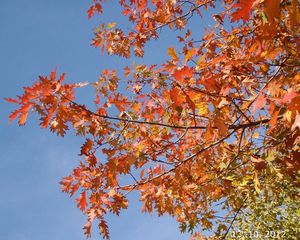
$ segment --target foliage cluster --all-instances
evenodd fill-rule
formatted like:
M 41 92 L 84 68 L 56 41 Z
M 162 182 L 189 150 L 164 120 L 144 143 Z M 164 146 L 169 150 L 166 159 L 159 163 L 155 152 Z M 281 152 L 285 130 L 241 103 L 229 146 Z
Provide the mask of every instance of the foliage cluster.
M 199 231 L 193 238 L 203 238 L 201 231 L 210 230 L 214 238 L 226 239 L 233 230 L 265 232 L 269 230 L 286 230 L 287 239 L 295 239 L 299 225 L 300 115 L 300 75 L 299 71 L 300 27 L 300 5 L 298 0 L 192 0 L 188 1 L 170 0 L 119 0 L 123 13 L 133 25 L 131 30 L 118 28 L 116 23 L 102 23 L 95 31 L 92 45 L 111 55 L 129 58 L 133 55 L 142 59 L 146 42 L 160 38 L 160 32 L 167 28 L 171 31 L 179 30 L 177 40 L 171 41 L 167 53 L 170 59 L 159 65 L 133 64 L 124 68 L 123 77 L 114 70 L 103 70 L 95 83 L 64 84 L 64 74 L 58 76 L 55 70 L 48 76 L 40 77 L 33 86 L 24 88 L 24 94 L 8 101 L 15 103 L 19 106 L 10 116 L 11 121 L 18 118 L 20 126 L 25 124 L 29 110 L 40 114 L 40 125 L 63 137 L 70 127 L 78 135 L 87 138 L 79 151 L 83 159 L 70 175 L 61 180 L 62 190 L 72 196 L 76 193 L 78 206 L 87 216 L 88 220 L 84 228 L 86 236 L 90 237 L 93 220 L 98 221 L 100 232 L 106 240 L 110 237 L 104 214 L 110 212 L 117 214 L 128 206 L 127 194 L 138 190 L 143 206 L 142 211 L 150 213 L 154 211 L 159 215 L 168 214 L 178 221 L 182 231 Z M 96 105 L 90 108 L 77 102 L 74 96 L 74 91 L 87 85 L 95 88 L 95 96 L 90 96 Z M 201 21 L 203 11 L 210 13 L 215 25 L 205 31 L 202 36 L 195 32 L 191 20 Z M 102 0 L 94 0 L 88 11 L 88 17 L 104 12 L 107 3 Z M 123 185 L 124 176 L 130 177 L 131 183 Z M 126 84 L 126 91 L 120 87 Z

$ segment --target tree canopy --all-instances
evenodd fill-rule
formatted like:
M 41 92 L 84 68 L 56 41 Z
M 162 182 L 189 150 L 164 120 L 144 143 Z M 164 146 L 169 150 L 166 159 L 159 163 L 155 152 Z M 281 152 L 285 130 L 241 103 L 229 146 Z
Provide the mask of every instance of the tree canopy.
M 76 197 L 78 208 L 87 215 L 87 222 L 84 228 L 85 235 L 90 238 L 92 222 L 97 221 L 102 237 L 109 240 L 109 231 L 105 218 L 108 211 L 117 215 L 129 205 L 127 198 L 132 191 L 139 192 L 143 212 L 155 212 L 159 215 L 167 214 L 178 220 L 181 232 L 190 231 L 194 239 L 205 238 L 203 232 L 207 229 L 213 239 L 252 239 L 254 234 L 266 237 L 274 233 L 279 238 L 296 239 L 299 232 L 300 111 L 300 4 L 298 0 L 193 0 L 189 1 L 167 0 L 120 0 L 121 14 L 128 18 L 131 28 L 125 27 L 121 23 L 103 22 L 95 30 L 91 45 L 110 55 L 117 55 L 130 61 L 122 73 L 112 69 L 104 69 L 96 82 L 70 84 L 64 82 L 65 74 L 58 74 L 56 69 L 48 76 L 40 76 L 33 86 L 25 87 L 23 95 L 5 100 L 17 104 L 17 109 L 10 114 L 10 120 L 18 119 L 19 125 L 25 125 L 29 111 L 35 111 L 40 117 L 40 125 L 63 137 L 69 129 L 85 139 L 80 151 L 83 160 L 61 183 L 62 191 Z M 132 63 L 132 58 L 139 57 L 142 63 L 146 44 L 150 41 L 159 40 L 162 31 L 176 32 L 177 37 L 168 39 L 169 47 L 166 52 L 168 60 L 162 63 L 158 61 L 150 65 Z M 84 105 L 75 99 L 75 90 L 85 87 L 94 87 L 95 95 L 87 97 L 91 104 Z M 102 13 L 109 4 L 102 0 L 94 0 L 87 12 L 89 18 Z M 200 30 L 195 27 L 204 18 L 211 18 L 213 25 Z

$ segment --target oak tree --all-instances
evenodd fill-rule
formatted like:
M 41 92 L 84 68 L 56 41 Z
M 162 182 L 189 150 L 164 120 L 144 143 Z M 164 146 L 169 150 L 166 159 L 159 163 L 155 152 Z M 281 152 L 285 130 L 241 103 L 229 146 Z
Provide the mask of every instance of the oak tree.
M 300 28 L 300 5 L 298 0 L 191 0 L 187 1 L 171 0 L 120 0 L 121 14 L 128 18 L 131 28 L 119 26 L 120 23 L 103 22 L 95 30 L 91 45 L 108 54 L 128 58 L 128 66 L 124 66 L 123 74 L 111 69 L 103 70 L 96 82 L 71 84 L 64 82 L 65 74 L 57 74 L 56 69 L 48 76 L 40 76 L 33 86 L 25 87 L 23 95 L 5 100 L 17 104 L 17 109 L 10 114 L 10 120 L 18 119 L 19 125 L 26 124 L 28 112 L 35 111 L 40 117 L 40 126 L 63 137 L 69 129 L 85 139 L 80 151 L 83 160 L 61 183 L 62 191 L 76 197 L 78 208 L 88 216 L 83 230 L 88 238 L 91 234 L 92 221 L 98 222 L 100 233 L 106 239 L 110 238 L 105 216 L 108 211 L 117 214 L 128 206 L 127 196 L 133 191 L 139 192 L 143 212 L 155 212 L 159 215 L 168 214 L 178 221 L 181 231 L 195 232 L 194 238 L 203 239 L 203 230 L 209 230 L 215 239 L 235 238 L 229 232 L 237 230 L 250 231 L 257 228 L 262 234 L 269 229 L 282 230 L 279 226 L 283 226 L 294 235 L 300 223 L 293 219 L 289 225 L 285 217 L 277 217 L 285 208 L 291 216 L 293 209 L 299 208 L 300 134 L 300 74 L 299 70 Z M 168 60 L 162 63 L 156 61 L 152 65 L 132 63 L 132 57 L 140 57 L 143 61 L 144 48 L 149 41 L 159 40 L 162 31 L 177 32 L 178 38 L 168 40 L 170 46 L 166 52 Z M 95 104 L 85 105 L 77 101 L 74 92 L 83 87 L 93 87 L 96 95 L 88 96 Z M 110 5 L 103 0 L 93 0 L 87 12 L 89 18 L 102 13 Z M 204 15 L 215 23 L 200 32 L 194 23 L 201 22 Z M 271 207 L 272 218 L 264 216 Z M 266 223 L 259 225 L 258 218 Z

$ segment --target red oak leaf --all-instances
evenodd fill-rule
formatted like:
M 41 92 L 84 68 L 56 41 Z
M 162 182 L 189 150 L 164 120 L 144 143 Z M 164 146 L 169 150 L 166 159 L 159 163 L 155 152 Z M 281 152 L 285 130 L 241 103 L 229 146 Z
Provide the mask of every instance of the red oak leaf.
M 180 106 L 186 102 L 184 94 L 183 96 L 182 94 L 178 88 L 175 87 L 170 90 L 170 97 L 173 102 L 175 106 Z
M 82 145 L 80 153 L 80 155 L 84 155 L 88 156 L 90 151 L 92 148 L 94 144 L 94 142 L 90 139 L 89 138 L 85 140 L 87 141 Z
M 5 101 L 12 103 L 18 103 L 18 100 L 11 98 L 4 98 Z
M 190 68 L 186 66 L 184 66 L 184 67 L 180 69 L 176 69 L 173 74 L 173 77 L 178 81 L 182 83 L 185 81 L 183 80 L 193 77 L 194 72 L 193 69 L 194 68 Z
M 82 211 L 84 211 L 87 206 L 86 195 L 85 191 L 84 193 L 83 191 L 77 199 L 76 198 L 77 203 L 77 207 Z
M 240 0 L 239 3 L 234 4 L 233 7 L 237 9 L 236 11 L 231 14 L 231 22 L 233 22 L 237 21 L 241 19 L 245 22 L 249 19 L 252 9 L 257 5 L 259 1 L 257 0 Z

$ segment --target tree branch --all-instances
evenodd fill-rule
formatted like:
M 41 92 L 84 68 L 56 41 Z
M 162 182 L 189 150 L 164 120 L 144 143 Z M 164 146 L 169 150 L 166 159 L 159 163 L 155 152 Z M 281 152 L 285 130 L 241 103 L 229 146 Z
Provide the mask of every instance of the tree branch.
M 192 8 L 186 13 L 177 17 L 176 17 L 170 21 L 164 23 L 157 26 L 152 29 L 150 29 L 144 32 L 143 34 L 148 34 L 146 33 L 152 32 L 158 30 L 158 29 L 168 25 L 175 22 L 176 21 L 184 18 L 191 14 L 192 14 L 197 10 L 202 7 L 214 1 L 215 0 L 209 0 L 204 3 L 198 5 Z
M 99 114 L 92 111 L 88 109 L 83 105 L 81 105 L 69 99 L 62 94 L 60 94 L 75 106 L 86 112 L 91 115 L 93 115 L 100 118 L 118 121 L 124 121 L 124 122 L 140 124 L 151 125 L 165 127 L 175 129 L 191 130 L 194 129 L 205 129 L 208 127 L 206 126 L 192 126 L 176 125 L 172 125 L 170 124 L 151 121 L 146 121 L 129 119 L 125 118 L 115 117 L 112 116 Z M 228 129 L 236 130 L 255 126 L 262 124 L 268 123 L 271 119 L 272 118 L 266 118 L 264 119 L 248 123 L 235 125 L 230 124 L 228 125 Z M 219 129 L 216 127 L 212 126 L 213 129 Z M 279 119 L 283 118 L 282 117 L 281 115 L 278 119 Z
M 195 157 L 209 149 L 217 145 L 222 142 L 226 139 L 228 138 L 236 132 L 236 130 L 234 130 L 226 136 L 214 142 L 203 148 L 197 152 L 191 155 L 180 162 L 172 168 L 162 173 L 139 183 L 122 186 L 118 187 L 121 189 L 123 188 L 126 189 L 130 187 L 135 187 L 143 185 L 153 181 L 154 180 L 166 175 L 172 172 L 182 165 L 191 160 Z

